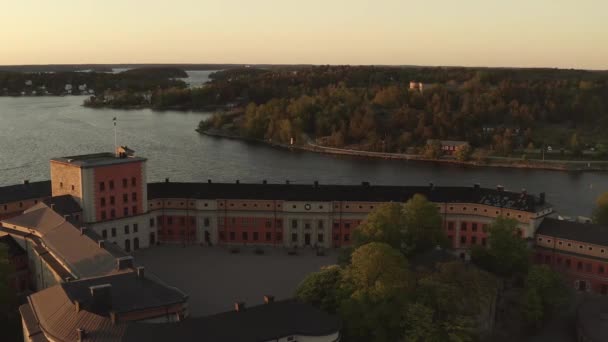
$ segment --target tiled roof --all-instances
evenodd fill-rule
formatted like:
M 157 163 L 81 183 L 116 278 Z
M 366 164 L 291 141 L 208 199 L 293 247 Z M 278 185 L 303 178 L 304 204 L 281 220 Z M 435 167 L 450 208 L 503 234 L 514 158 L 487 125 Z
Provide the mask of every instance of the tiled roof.
M 536 234 L 544 235 L 559 238 L 605 246 L 608 246 L 608 227 L 600 225 L 588 223 L 582 223 L 556 219 L 552 218 L 544 218 L 536 232 Z
M 485 188 L 465 187 L 411 186 L 341 185 L 271 184 L 201 183 L 187 183 L 163 182 L 163 183 L 148 183 L 148 199 L 167 198 L 224 199 L 250 199 L 300 201 L 353 201 L 376 202 L 405 202 L 416 194 L 424 195 L 433 202 L 462 203 L 473 203 L 532 212 L 537 212 L 551 205 L 541 202 L 538 197 L 527 194 Z
M 0 204 L 8 203 L 37 198 L 50 197 L 51 195 L 51 181 L 41 181 L 39 182 L 31 182 L 23 184 L 19 184 L 1 187 L 0 188 Z
M 123 341 L 132 342 L 147 341 L 151 342 L 170 341 L 190 342 L 199 341 L 228 342 L 253 342 L 277 340 L 291 335 L 314 336 L 325 336 L 338 332 L 340 328 L 340 322 L 338 318 L 323 312 L 310 305 L 291 300 L 287 300 L 252 307 L 240 312 L 233 311 L 200 318 L 190 318 L 179 323 L 169 324 L 152 324 L 136 323 L 129 325 Z

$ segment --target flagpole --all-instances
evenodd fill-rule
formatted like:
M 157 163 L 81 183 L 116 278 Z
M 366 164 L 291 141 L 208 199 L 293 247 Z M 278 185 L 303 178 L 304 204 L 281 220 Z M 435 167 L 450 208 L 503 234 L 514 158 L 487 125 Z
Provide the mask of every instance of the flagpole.
M 116 117 L 113 118 L 114 132 L 114 144 L 115 150 L 114 148 L 115 155 L 117 152 L 117 126 Z

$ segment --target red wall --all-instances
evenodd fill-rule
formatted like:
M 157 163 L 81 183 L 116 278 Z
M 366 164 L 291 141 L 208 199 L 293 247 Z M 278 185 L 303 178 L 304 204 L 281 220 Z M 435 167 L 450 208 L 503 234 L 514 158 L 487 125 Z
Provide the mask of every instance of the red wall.
M 142 162 L 133 162 L 124 164 L 112 165 L 95 168 L 94 175 L 95 212 L 97 221 L 103 221 L 101 212 L 105 212 L 106 220 L 112 220 L 111 211 L 113 208 L 115 212 L 115 219 L 134 215 L 133 210 L 133 206 L 137 207 L 135 215 L 140 214 L 145 211 L 141 203 L 147 203 L 147 199 L 143 199 L 143 186 L 148 186 L 142 180 Z M 128 201 L 125 203 L 123 199 L 123 194 L 127 194 Z M 124 207 L 128 208 L 128 215 L 124 216 Z M 123 179 L 127 179 L 127 186 L 123 187 Z M 104 182 L 104 190 L 100 189 L 100 182 Z M 100 205 L 103 197 L 105 200 L 105 206 Z M 114 185 L 113 189 L 110 188 L 110 181 L 113 181 Z M 114 205 L 111 204 L 111 196 L 114 196 Z M 133 202 L 133 193 L 136 193 L 136 200 Z M 135 185 L 132 185 L 132 178 L 135 178 Z
M 282 245 L 284 236 L 282 227 L 284 223 L 279 219 L 275 221 L 273 217 L 254 217 L 232 216 L 230 217 L 223 217 L 219 219 L 219 241 L 224 243 L 253 244 L 273 244 Z M 270 233 L 270 240 L 267 239 L 267 233 Z M 257 240 L 254 239 L 257 232 Z M 246 233 L 246 240 L 244 234 L 244 233 Z
M 176 242 L 191 243 L 197 241 L 196 232 L 196 216 L 176 215 L 161 215 L 156 218 L 158 236 L 159 242 Z
M 608 294 L 608 262 L 576 255 L 561 253 L 558 251 L 554 251 L 537 248 L 535 254 L 535 262 L 539 264 L 546 264 L 550 266 L 555 270 L 565 275 L 570 282 L 570 286 L 574 286 L 574 280 L 583 280 L 591 285 L 591 292 L 603 294 Z M 579 262 L 582 267 L 579 269 Z

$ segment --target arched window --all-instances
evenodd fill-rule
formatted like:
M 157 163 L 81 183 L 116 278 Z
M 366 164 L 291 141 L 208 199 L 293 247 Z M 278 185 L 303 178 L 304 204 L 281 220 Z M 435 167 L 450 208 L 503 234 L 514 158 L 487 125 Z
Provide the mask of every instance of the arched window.
M 139 248 L 139 238 L 134 238 L 134 250 L 138 250 Z
M 126 252 L 130 252 L 131 250 L 130 240 L 128 239 L 126 239 L 125 242 L 125 250 Z

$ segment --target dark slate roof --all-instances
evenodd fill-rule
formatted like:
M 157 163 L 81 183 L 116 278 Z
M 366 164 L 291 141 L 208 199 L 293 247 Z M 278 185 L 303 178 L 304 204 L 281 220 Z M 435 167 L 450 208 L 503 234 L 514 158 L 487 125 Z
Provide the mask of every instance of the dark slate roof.
M 145 158 L 129 156 L 131 157 L 119 158 L 113 153 L 105 152 L 101 153 L 73 156 L 53 158 L 52 157 L 51 161 L 72 165 L 82 168 L 87 168 L 108 165 L 122 164 L 136 162 L 141 162 L 146 160 Z
M 197 341 L 230 342 L 252 342 L 276 340 L 280 338 L 293 335 L 314 336 L 323 336 L 335 333 L 340 330 L 340 322 L 338 318 L 323 312 L 310 305 L 292 300 L 286 300 L 252 307 L 240 312 L 233 311 L 200 318 L 189 318 L 180 323 L 156 324 L 135 323 L 128 326 L 123 341 L 133 342 L 146 341 L 152 342 L 159 341 L 178 341 L 182 342 Z
M 608 246 L 608 227 L 600 225 L 588 223 L 582 223 L 556 219 L 552 218 L 544 218 L 536 232 L 538 234 L 576 241 L 590 243 L 604 246 Z
M 19 184 L 1 187 L 0 188 L 0 204 L 26 200 L 36 198 L 51 197 L 51 181 L 41 181 L 39 182 L 31 182 L 23 184 Z
M 148 184 L 148 199 L 165 198 L 229 199 L 291 200 L 296 201 L 357 201 L 380 202 L 405 202 L 416 194 L 423 194 L 430 200 L 434 202 L 475 203 L 533 212 L 549 207 L 549 203 L 542 203 L 537 197 L 527 194 L 485 188 L 463 187 L 413 186 L 340 185 L 270 184 L 202 183 L 186 183 L 165 182 Z
M 13 257 L 22 255 L 26 254 L 25 250 L 9 235 L 7 234 L 3 236 L 0 236 L 0 244 L 2 244 L 6 246 L 8 250 L 8 253 L 9 257 Z
M 183 293 L 175 288 L 164 285 L 147 277 L 142 278 L 138 278 L 136 272 L 130 271 L 129 272 L 62 283 L 61 285 L 67 296 L 72 302 L 77 301 L 81 303 L 83 308 L 88 311 L 103 315 L 109 314 L 106 312 L 97 312 L 92 306 L 92 299 L 90 289 L 91 286 L 110 284 L 112 301 L 111 310 L 118 313 L 134 311 L 148 308 L 159 307 L 180 303 L 187 301 L 187 296 Z
M 63 195 L 59 196 L 55 196 L 50 198 L 45 199 L 44 202 L 47 206 L 51 207 L 52 205 L 53 210 L 61 215 L 73 215 L 71 214 L 82 212 L 82 209 L 76 200 L 70 195 Z

